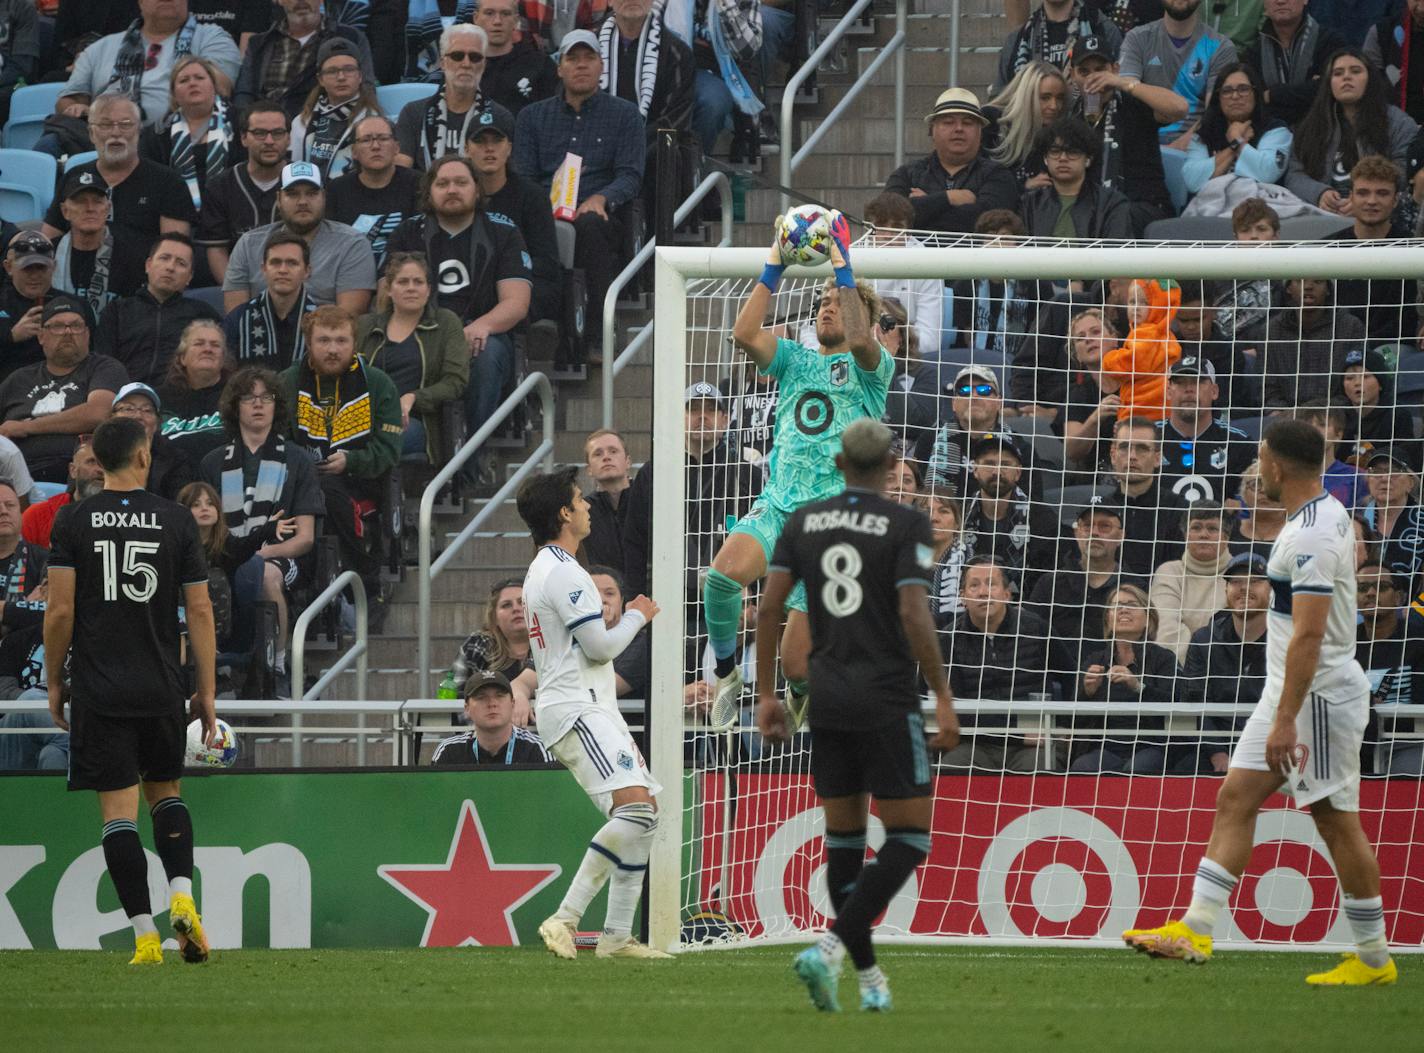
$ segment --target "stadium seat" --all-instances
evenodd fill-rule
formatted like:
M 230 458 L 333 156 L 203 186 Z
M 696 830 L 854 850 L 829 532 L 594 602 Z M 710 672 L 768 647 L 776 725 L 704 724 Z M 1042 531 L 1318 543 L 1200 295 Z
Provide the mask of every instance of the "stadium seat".
M 1061 490 L 1045 489 L 1044 502 L 1056 509 L 1061 525 L 1068 527 L 1073 523 L 1080 509 L 1091 502 L 1095 496 L 1105 496 L 1112 491 L 1112 486 L 1105 484 L 1076 484 L 1063 487 Z
M 1187 216 L 1154 221 L 1145 228 L 1144 236 L 1147 240 L 1234 241 L 1230 217 Z M 1321 240 L 1350 225 L 1352 221 L 1346 217 L 1305 215 L 1281 220 L 1281 241 L 1300 241 Z
M 71 155 L 65 160 L 64 169 L 66 173 L 75 167 L 82 164 L 97 160 L 97 151 L 88 151 Z
M 3 146 L 9 149 L 31 149 L 43 133 L 43 125 L 46 118 L 54 113 L 56 104 L 64 86 L 63 82 L 24 86 L 16 90 L 11 97 L 10 116 L 4 127 Z
M 50 155 L 26 149 L 6 149 L 0 149 L 0 216 L 11 223 L 21 223 L 42 218 L 52 202 L 55 186 L 55 160 Z
M 223 292 L 221 286 L 208 286 L 188 289 L 185 294 L 189 298 L 203 302 L 214 308 L 222 318 L 225 314 Z
M 1238 418 L 1232 417 L 1231 422 L 1232 426 L 1244 432 L 1249 440 L 1254 443 L 1259 441 L 1266 422 L 1269 418 L 1262 416 L 1249 416 L 1251 417 Z
M 1180 213 L 1187 203 L 1190 197 L 1183 178 L 1183 169 L 1186 159 L 1186 152 L 1168 147 L 1160 147 L 1165 181 L 1175 209 Z
M 427 82 L 415 82 L 411 83 L 398 83 L 376 86 L 376 96 L 383 112 L 394 120 L 405 105 L 415 100 L 427 98 L 436 93 L 439 85 Z
M 1401 402 L 1412 404 L 1424 403 L 1424 351 L 1416 349 L 1405 349 L 1399 355 L 1397 364 L 1395 392 Z

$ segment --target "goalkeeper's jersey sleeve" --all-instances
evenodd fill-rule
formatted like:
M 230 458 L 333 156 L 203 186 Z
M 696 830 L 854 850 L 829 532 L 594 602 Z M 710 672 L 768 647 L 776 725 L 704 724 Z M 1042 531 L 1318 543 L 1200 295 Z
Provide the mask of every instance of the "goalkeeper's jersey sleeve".
M 779 393 L 773 445 L 769 459 L 769 480 L 762 496 L 779 509 L 790 512 L 811 501 L 824 499 L 842 491 L 845 479 L 833 464 L 841 433 L 854 421 L 866 417 L 879 420 L 884 414 L 894 366 L 892 357 L 881 346 L 879 363 L 874 371 L 862 370 L 851 353 L 825 354 L 783 337 L 777 343 L 775 356 L 764 372 L 777 380 Z

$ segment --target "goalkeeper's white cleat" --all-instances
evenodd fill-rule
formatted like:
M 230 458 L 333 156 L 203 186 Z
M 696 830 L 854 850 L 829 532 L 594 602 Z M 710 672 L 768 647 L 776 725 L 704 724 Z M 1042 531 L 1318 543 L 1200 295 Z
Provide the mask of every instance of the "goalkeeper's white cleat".
M 596 958 L 626 958 L 650 960 L 659 960 L 672 959 L 672 955 L 648 946 L 629 936 L 611 936 L 606 934 L 599 937 L 595 951 Z
M 540 924 L 538 932 L 549 952 L 562 959 L 571 960 L 576 959 L 576 948 L 574 940 L 574 932 L 572 926 L 555 916 L 551 916 Z
M 715 688 L 715 696 L 709 711 L 709 723 L 712 729 L 719 732 L 726 732 L 735 726 L 740 714 L 744 683 L 740 667 L 734 666 L 731 673 L 718 679 Z

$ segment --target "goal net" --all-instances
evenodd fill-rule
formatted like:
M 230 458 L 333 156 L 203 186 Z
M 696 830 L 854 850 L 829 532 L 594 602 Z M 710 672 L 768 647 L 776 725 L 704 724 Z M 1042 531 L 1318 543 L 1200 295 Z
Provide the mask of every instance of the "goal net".
M 930 602 L 965 734 L 957 751 L 931 756 L 934 803 L 931 855 L 883 916 L 877 934 L 897 939 L 1116 943 L 1125 927 L 1162 924 L 1186 906 L 1232 743 L 1265 683 L 1264 623 L 1273 596 L 1263 561 L 1286 516 L 1260 485 L 1255 451 L 1274 414 L 1310 420 L 1326 435 L 1325 485 L 1357 518 L 1359 658 L 1374 691 L 1362 763 L 1361 820 L 1380 857 L 1388 932 L 1395 946 L 1424 945 L 1424 865 L 1419 858 L 1424 702 L 1424 605 L 1419 595 L 1424 536 L 1420 491 L 1424 354 L 1418 347 L 1424 250 L 1418 243 L 1063 244 L 871 232 L 852 251 L 854 268 L 884 299 L 875 323 L 897 366 L 884 411 L 901 455 L 886 492 L 929 513 L 936 536 Z M 781 630 L 755 621 L 756 586 L 748 590 L 738 657 L 749 687 L 738 726 L 717 734 L 706 723 L 712 676 L 699 586 L 718 549 L 765 484 L 777 419 L 814 436 L 826 423 L 815 399 L 788 406 L 731 341 L 731 326 L 765 259 L 759 249 L 659 249 L 656 260 L 653 592 L 663 611 L 653 642 L 651 761 L 665 787 L 664 822 L 653 861 L 650 915 L 654 943 L 689 947 L 804 938 L 829 924 L 822 820 L 811 784 L 809 735 L 770 747 L 754 729 L 755 652 Z M 1223 945 L 1349 946 L 1350 936 L 1329 854 L 1305 811 L 1276 796 L 1260 815 L 1251 860 L 1217 935 Z M 777 292 L 768 325 L 811 346 L 824 278 L 793 268 Z M 868 837 L 872 854 L 884 836 L 872 811 Z

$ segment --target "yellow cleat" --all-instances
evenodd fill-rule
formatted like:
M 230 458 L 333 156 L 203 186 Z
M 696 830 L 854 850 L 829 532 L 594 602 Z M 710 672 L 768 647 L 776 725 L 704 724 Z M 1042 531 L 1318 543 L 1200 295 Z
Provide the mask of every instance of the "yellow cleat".
M 538 929 L 539 934 L 549 952 L 564 960 L 574 960 L 576 956 L 573 927 L 556 916 L 551 916 L 541 923 Z
M 207 961 L 209 956 L 209 947 L 196 906 L 191 896 L 184 894 L 173 894 L 170 903 L 170 922 L 175 932 L 183 960 L 189 963 L 201 963 Z
M 134 955 L 130 961 L 129 965 L 161 965 L 163 961 L 162 945 L 158 933 L 148 933 L 136 937 L 136 949 Z
M 1348 952 L 1341 955 L 1341 961 L 1332 969 L 1326 972 L 1308 975 L 1306 979 L 1306 984 L 1320 986 L 1361 986 L 1394 984 L 1397 979 L 1397 968 L 1392 958 L 1381 968 L 1373 968 L 1362 962 L 1354 952 Z
M 1198 934 L 1182 921 L 1174 921 L 1158 928 L 1126 930 L 1123 934 L 1124 943 L 1136 950 L 1154 957 L 1176 959 L 1199 965 L 1210 959 L 1212 954 L 1212 937 Z

